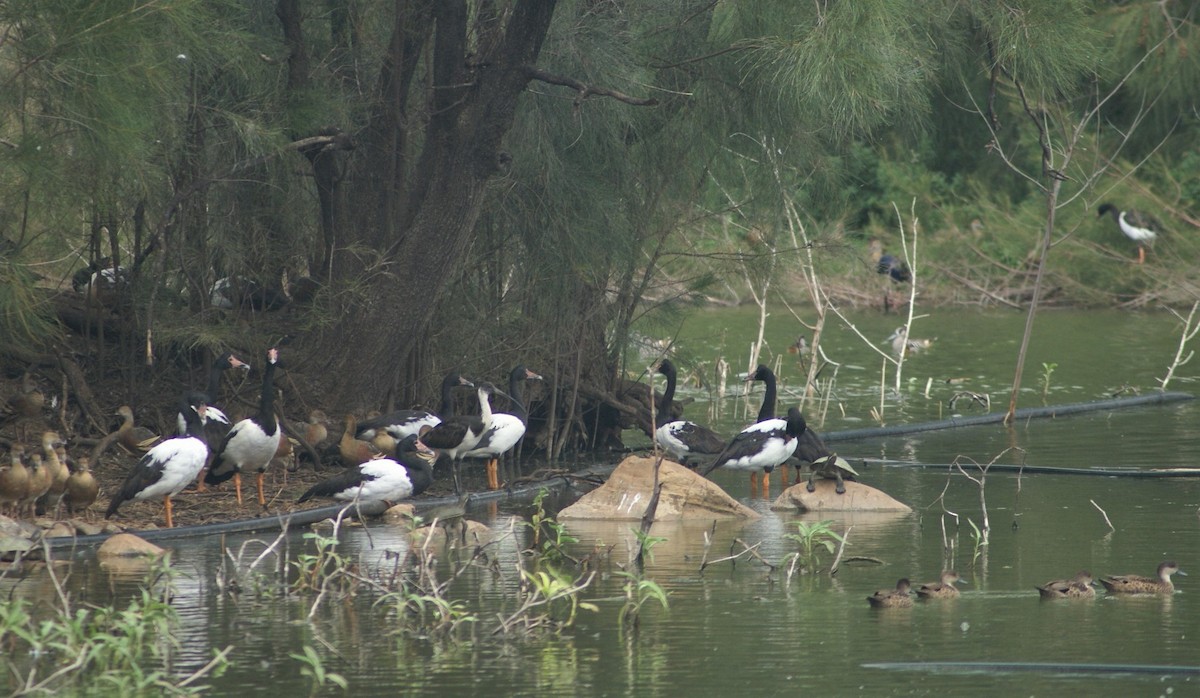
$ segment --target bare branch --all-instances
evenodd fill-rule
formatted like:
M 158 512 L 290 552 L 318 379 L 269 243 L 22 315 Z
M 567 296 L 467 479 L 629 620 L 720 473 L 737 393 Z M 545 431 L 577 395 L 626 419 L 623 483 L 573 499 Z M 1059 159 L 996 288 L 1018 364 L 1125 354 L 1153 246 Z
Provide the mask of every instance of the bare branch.
M 610 97 L 634 106 L 655 106 L 659 101 L 655 98 L 635 98 L 612 89 L 588 85 L 574 78 L 557 75 L 533 66 L 523 66 L 523 71 L 528 78 L 550 84 L 572 88 L 577 92 L 574 104 L 579 105 L 590 96 L 595 95 Z

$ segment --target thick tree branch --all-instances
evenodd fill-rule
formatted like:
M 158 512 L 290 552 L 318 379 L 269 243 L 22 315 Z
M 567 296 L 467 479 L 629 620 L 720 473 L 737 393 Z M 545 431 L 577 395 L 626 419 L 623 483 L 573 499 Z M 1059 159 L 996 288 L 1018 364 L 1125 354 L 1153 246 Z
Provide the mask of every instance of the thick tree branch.
M 576 79 L 554 74 L 533 66 L 523 66 L 523 71 L 529 79 L 571 88 L 577 91 L 575 102 L 577 106 L 592 95 L 606 96 L 636 106 L 654 106 L 658 104 L 658 100 L 654 98 L 635 98 L 612 89 L 588 85 Z

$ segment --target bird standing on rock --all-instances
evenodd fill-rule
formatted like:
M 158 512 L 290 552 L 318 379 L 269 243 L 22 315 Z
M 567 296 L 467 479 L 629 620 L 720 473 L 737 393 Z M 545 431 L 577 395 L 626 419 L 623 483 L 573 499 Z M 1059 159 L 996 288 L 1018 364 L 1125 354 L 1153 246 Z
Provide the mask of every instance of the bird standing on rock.
M 677 369 L 669 359 L 664 358 L 659 363 L 657 371 L 665 376 L 667 382 L 657 413 L 658 420 L 666 421 L 655 430 L 654 441 L 677 461 L 685 464 L 689 456 L 712 456 L 723 451 L 726 441 L 710 429 L 694 422 L 682 419 L 667 421 L 677 384 Z
M 718 467 L 749 471 L 751 475 L 751 493 L 753 496 L 757 473 L 763 471 L 762 494 L 765 498 L 769 492 L 769 473 L 791 457 L 797 445 L 797 440 L 805 431 L 806 423 L 799 409 L 792 406 L 788 412 L 787 419 L 772 419 L 757 423 L 745 429 L 733 438 L 726 447 L 701 474 L 706 475 Z

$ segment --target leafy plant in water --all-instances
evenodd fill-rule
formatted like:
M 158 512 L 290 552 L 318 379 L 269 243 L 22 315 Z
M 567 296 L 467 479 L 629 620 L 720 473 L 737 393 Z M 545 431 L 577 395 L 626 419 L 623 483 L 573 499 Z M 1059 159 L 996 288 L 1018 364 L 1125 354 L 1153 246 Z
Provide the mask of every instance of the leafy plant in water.
M 554 564 L 566 561 L 574 563 L 575 559 L 567 553 L 565 547 L 570 544 L 578 542 L 578 539 L 568 533 L 565 527 L 552 516 L 545 512 L 544 502 L 549 490 L 543 489 L 538 492 L 533 501 L 534 510 L 529 521 L 524 524 L 531 529 L 533 537 L 529 550 L 538 564 L 543 562 Z
M 819 562 L 819 555 L 822 548 L 831 554 L 835 553 L 837 545 L 844 540 L 842 535 L 833 530 L 832 526 L 833 522 L 829 520 L 824 520 L 811 523 L 802 521 L 794 522 L 796 529 L 795 533 L 784 534 L 784 537 L 799 544 L 799 550 L 791 555 L 793 569 L 798 564 L 803 572 L 815 573 Z
M 338 550 L 338 541 L 335 528 L 334 534 L 329 536 L 316 532 L 305 533 L 303 537 L 306 541 L 312 541 L 315 546 L 315 552 L 298 554 L 292 564 L 298 575 L 292 585 L 292 591 L 299 593 L 317 593 L 329 591 L 347 593 L 353 590 L 358 584 L 357 576 L 353 575 L 356 565 L 352 559 L 341 554 Z
M 306 644 L 303 648 L 303 654 L 291 653 L 289 656 L 301 663 L 300 674 L 311 679 L 311 688 L 310 695 L 316 695 L 329 684 L 336 685 L 344 691 L 348 690 L 348 682 L 342 675 L 326 670 L 320 656 L 313 647 Z
M 197 682 L 200 678 L 223 671 L 228 649 L 217 652 L 213 660 L 189 677 L 178 679 L 171 675 L 171 662 L 180 644 L 173 632 L 178 622 L 176 613 L 170 602 L 170 567 L 165 556 L 152 566 L 138 595 L 123 608 L 104 606 L 73 608 L 50 567 L 47 572 L 58 593 L 58 604 L 49 615 L 35 611 L 30 601 L 17 597 L 0 606 L 0 644 L 7 649 L 1 662 L 15 682 L 9 685 L 15 695 L 73 689 L 89 692 L 103 686 L 115 689 L 121 694 L 167 694 L 184 695 L 202 692 L 207 688 Z M 32 659 L 30 664 L 22 666 L 24 656 Z
M 1041 393 L 1043 404 L 1046 402 L 1051 383 L 1051 377 L 1057 367 L 1057 363 L 1049 362 L 1051 363 L 1042 363 L 1042 372 L 1040 381 L 1042 388 Z
M 624 588 L 626 599 L 619 612 L 619 627 L 622 633 L 627 629 L 635 630 L 639 627 L 641 612 L 644 605 L 651 601 L 657 601 L 661 604 L 664 611 L 669 611 L 668 593 L 656 582 L 646 578 L 640 573 L 622 571 L 615 574 L 627 579 Z

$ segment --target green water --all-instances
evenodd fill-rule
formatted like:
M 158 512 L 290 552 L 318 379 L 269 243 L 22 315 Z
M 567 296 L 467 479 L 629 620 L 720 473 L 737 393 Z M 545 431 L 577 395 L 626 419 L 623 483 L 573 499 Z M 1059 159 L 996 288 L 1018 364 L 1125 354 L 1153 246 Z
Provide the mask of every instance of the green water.
M 185 649 L 175 669 L 181 674 L 205 663 L 214 647 L 234 646 L 231 669 L 214 683 L 216 695 L 303 695 L 310 685 L 290 656 L 309 644 L 318 650 L 328 668 L 348 678 L 351 695 L 657 695 L 1198 695 L 1200 675 L 1177 670 L 1110 672 L 1104 665 L 1200 666 L 1200 480 L 989 473 L 985 490 L 991 542 L 977 551 L 968 519 L 981 526 L 980 487 L 946 469 L 872 465 L 863 470 L 863 480 L 915 508 L 910 516 L 853 515 L 833 518 L 836 529 L 849 534 L 846 555 L 875 560 L 844 563 L 838 575 L 792 578 L 753 559 L 714 564 L 701 573 L 701 562 L 728 554 L 736 539 L 755 546 L 765 561 L 777 565 L 796 545 L 784 537 L 795 517 L 771 512 L 766 501 L 750 497 L 745 475 L 717 472 L 713 479 L 764 516 L 748 523 L 657 524 L 651 534 L 663 537 L 645 574 L 670 592 L 670 611 L 648 608 L 638 633 L 619 633 L 620 571 L 633 537 L 627 523 L 571 523 L 577 557 L 608 549 L 597 579 L 583 595 L 599 608 L 562 633 L 513 641 L 485 635 L 458 642 L 404 639 L 368 590 L 349 601 L 327 600 L 308 618 L 313 599 L 220 595 L 216 583 L 222 540 L 205 538 L 177 546 L 179 634 Z M 1084 469 L 1101 466 L 1135 468 L 1200 465 L 1200 405 L 1185 403 L 1001 425 L 838 443 L 839 452 L 855 458 L 924 463 L 987 463 L 1012 446 L 1002 462 Z M 1172 316 L 1061 311 L 1042 316 L 1021 406 L 1041 404 L 1040 363 L 1057 362 L 1047 396 L 1052 404 L 1104 397 L 1126 383 L 1150 391 L 1174 354 L 1178 333 Z M 996 410 L 1004 407 L 1022 318 L 1014 314 L 940 313 L 919 323 L 920 335 L 938 336 L 932 350 L 908 362 L 904 394 L 884 398 L 888 424 L 947 416 L 948 377 L 965 377 L 970 390 L 992 392 Z M 452 594 L 483 619 L 512 607 L 518 583 L 514 571 L 529 534 L 515 519 L 516 509 L 472 513 L 492 527 L 491 565 L 472 567 L 455 583 Z M 1176 578 L 1178 593 L 1166 598 L 1104 598 L 1079 602 L 1041 602 L 1034 586 L 1078 571 L 1149 574 L 1162 559 L 1174 559 L 1193 576 Z M 825 352 L 842 364 L 823 431 L 871 426 L 870 407 L 879 403 L 879 361 L 843 330 L 830 328 Z M 754 314 L 741 310 L 711 312 L 684 327 L 681 350 L 692 357 L 744 365 Z M 869 607 L 864 597 L 904 576 L 932 582 L 944 567 L 955 567 L 965 579 L 961 599 L 881 612 Z M 360 557 L 365 575 L 386 573 L 409 545 L 402 529 L 378 526 L 344 531 L 342 552 Z M 85 558 L 71 580 L 79 595 L 102 597 L 131 588 L 133 581 L 113 578 Z M 1068 664 L 1028 672 L 911 666 L 918 662 L 991 662 Z M 855 320 L 861 332 L 882 342 L 897 321 L 871 314 Z M 798 333 L 774 317 L 767 339 L 780 352 Z M 783 405 L 790 404 L 802 373 L 785 354 Z M 704 420 L 708 389 L 689 388 L 688 417 Z M 729 406 L 713 426 L 732 434 L 742 418 Z M 1196 369 L 1188 364 L 1173 388 L 1192 391 Z M 223 541 L 236 551 L 245 538 Z

